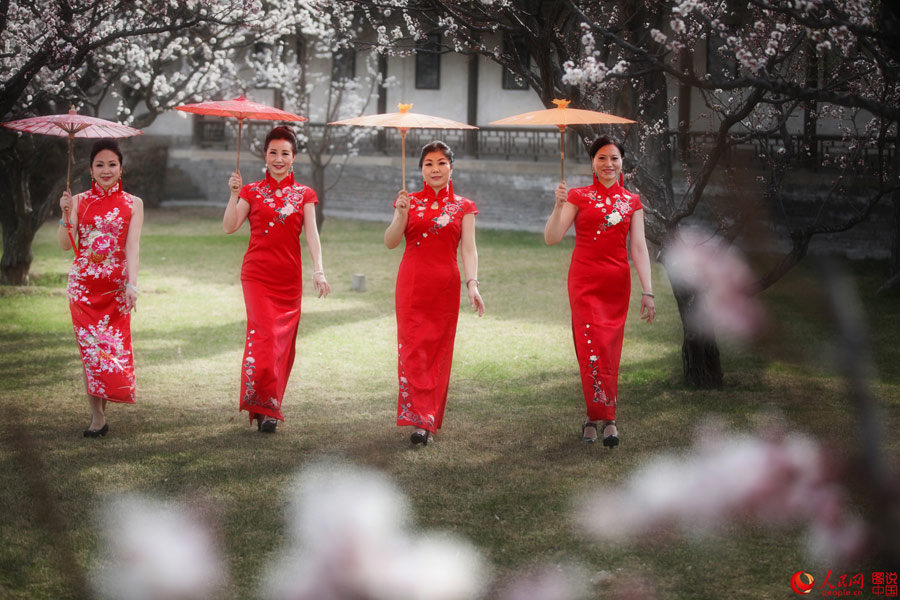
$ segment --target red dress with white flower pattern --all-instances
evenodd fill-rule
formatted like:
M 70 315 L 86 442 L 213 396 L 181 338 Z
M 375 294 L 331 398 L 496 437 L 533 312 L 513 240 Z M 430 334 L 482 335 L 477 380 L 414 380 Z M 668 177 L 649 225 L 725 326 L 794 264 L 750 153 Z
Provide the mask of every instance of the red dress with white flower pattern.
M 247 325 L 242 370 L 239 410 L 248 410 L 251 421 L 257 415 L 266 415 L 283 421 L 282 402 L 295 356 L 295 346 L 301 312 L 302 278 L 300 235 L 303 225 L 304 205 L 318 203 L 317 194 L 310 188 L 294 182 L 293 172 L 277 183 L 267 172 L 265 179 L 244 186 L 238 195 L 251 205 L 248 217 L 251 233 L 249 245 L 243 261 L 241 277 L 247 315 Z
M 78 250 L 68 276 L 67 294 L 76 337 L 80 351 L 88 394 L 114 402 L 135 403 L 135 380 L 130 322 L 130 313 L 125 303 L 125 284 L 128 280 L 125 247 L 132 214 L 132 196 L 124 192 L 119 181 L 106 192 L 94 182 L 90 191 L 78 195 L 77 214 Z
M 436 194 L 429 185 L 424 190 L 410 194 L 409 216 L 405 232 L 405 249 L 398 273 L 395 298 L 398 333 L 398 369 L 399 387 L 397 424 L 418 426 L 435 433 L 441 427 L 447 396 L 460 303 L 460 274 L 457 259 L 457 251 L 461 238 L 463 215 L 478 213 L 475 202 L 454 194 L 449 200 L 450 185 Z
M 626 244 L 633 212 L 642 208 L 639 196 L 627 191 L 617 182 L 607 189 L 595 177 L 593 185 L 569 190 L 567 201 L 579 208 L 574 221 L 576 239 L 568 275 L 568 288 L 576 353 L 579 364 L 588 419 L 593 421 L 616 419 L 618 373 L 631 288 L 631 277 Z

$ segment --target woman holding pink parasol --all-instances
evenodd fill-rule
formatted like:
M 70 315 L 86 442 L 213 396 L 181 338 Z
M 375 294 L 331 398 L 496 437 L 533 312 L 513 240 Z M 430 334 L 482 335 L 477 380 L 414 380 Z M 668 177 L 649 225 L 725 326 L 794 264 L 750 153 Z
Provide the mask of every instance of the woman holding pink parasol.
M 231 193 L 223 218 L 223 230 L 229 234 L 238 230 L 246 219 L 250 222 L 251 239 L 242 264 L 241 277 L 247 314 L 247 323 L 239 409 L 248 411 L 251 424 L 255 418 L 260 432 L 274 433 L 279 419 L 283 421 L 282 400 L 294 360 L 296 338 L 301 314 L 302 274 L 300 234 L 304 226 L 308 249 L 313 263 L 313 284 L 318 297 L 326 297 L 331 289 L 325 277 L 315 214 L 316 192 L 294 181 L 293 164 L 297 149 L 296 137 L 290 127 L 280 126 L 269 131 L 264 144 L 266 175 L 264 179 L 243 186 L 240 172 L 233 172 L 228 183 Z
M 104 412 L 108 401 L 131 404 L 135 403 L 135 381 L 130 322 L 130 311 L 136 308 L 140 241 L 143 218 L 142 200 L 122 190 L 123 154 L 114 139 L 101 139 L 94 144 L 90 155 L 91 189 L 73 197 L 67 189 L 59 201 L 64 215 L 70 215 L 72 228 L 77 234 L 76 254 L 69 275 L 67 289 L 74 328 L 80 351 L 92 417 L 90 427 L 83 432 L 85 437 L 104 437 L 110 429 Z M 66 222 L 61 219 L 57 237 L 62 250 L 73 249 Z
M 392 250 L 405 238 L 405 249 L 397 277 L 395 298 L 398 333 L 398 370 L 399 388 L 397 425 L 415 427 L 410 439 L 413 444 L 427 444 L 441 425 L 446 404 L 460 302 L 460 276 L 457 264 L 457 248 L 461 249 L 468 299 L 479 315 L 483 315 L 485 307 L 478 289 L 478 260 L 475 239 L 475 215 L 479 211 L 471 200 L 454 194 L 451 180 L 453 153 L 445 143 L 436 140 L 422 148 L 419 164 L 424 180 L 423 190 L 409 194 L 403 189 L 396 199 L 393 219 L 384 236 L 386 246 Z

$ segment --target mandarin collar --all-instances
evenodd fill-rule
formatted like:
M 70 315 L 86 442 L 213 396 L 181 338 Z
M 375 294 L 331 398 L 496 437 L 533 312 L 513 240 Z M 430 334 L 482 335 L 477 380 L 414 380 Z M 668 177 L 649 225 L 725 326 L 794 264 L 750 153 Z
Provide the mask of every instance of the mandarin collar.
M 593 185 L 602 195 L 611 196 L 615 194 L 620 194 L 625 191 L 618 179 L 611 186 L 607 187 L 598 180 L 596 173 L 593 173 Z
M 443 188 L 437 192 L 430 186 L 423 182 L 423 190 L 419 193 L 423 194 L 425 199 L 431 200 L 438 199 L 436 200 L 446 201 L 449 195 L 449 180 L 448 184 Z
M 294 177 L 293 171 L 290 172 L 279 182 L 274 179 L 266 168 L 266 181 L 270 187 L 274 190 L 281 189 L 288 187 L 293 186 L 295 182 Z
M 120 178 L 107 191 L 95 181 L 92 180 L 92 189 L 93 193 L 101 197 L 106 197 L 118 192 L 122 190 L 122 183 Z

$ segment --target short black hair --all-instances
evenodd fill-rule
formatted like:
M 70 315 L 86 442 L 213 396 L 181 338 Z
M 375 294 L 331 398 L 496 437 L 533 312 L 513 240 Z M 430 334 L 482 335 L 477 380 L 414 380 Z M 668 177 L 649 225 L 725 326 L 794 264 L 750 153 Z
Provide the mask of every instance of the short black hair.
M 117 141 L 112 138 L 103 138 L 98 140 L 93 144 L 90 156 L 90 163 L 92 164 L 97 154 L 104 150 L 108 150 L 114 153 L 118 158 L 121 166 L 123 163 L 123 154 Z
M 623 160 L 625 156 L 625 149 L 622 143 L 615 139 L 605 135 L 596 138 L 589 148 L 589 155 L 592 160 L 601 147 L 608 145 L 613 145 L 617 147 Z
M 297 139 L 293 130 L 287 126 L 279 126 L 272 129 L 266 136 L 264 146 L 264 152 L 267 152 L 269 144 L 274 140 L 286 140 L 291 144 L 292 154 L 296 155 L 297 151 Z
M 419 168 L 422 168 L 425 156 L 429 153 L 439 151 L 448 159 L 451 165 L 453 164 L 454 160 L 453 152 L 449 146 L 442 141 L 438 141 L 436 140 L 424 146 L 421 151 L 419 162 Z

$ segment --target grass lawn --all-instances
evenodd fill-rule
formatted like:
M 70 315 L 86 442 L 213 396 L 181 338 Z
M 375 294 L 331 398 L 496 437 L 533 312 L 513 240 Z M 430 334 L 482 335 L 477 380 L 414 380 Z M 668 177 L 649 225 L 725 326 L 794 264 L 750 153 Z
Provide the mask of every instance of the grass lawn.
M 218 523 L 231 574 L 226 598 L 256 598 L 257 575 L 282 545 L 286 485 L 301 466 L 324 457 L 374 467 L 388 473 L 411 498 L 418 527 L 453 531 L 473 541 L 488 558 L 499 580 L 540 563 L 576 563 L 596 579 L 599 596 L 611 582 L 632 579 L 648 582 L 660 598 L 789 598 L 789 577 L 797 570 L 812 570 L 800 551 L 799 532 L 738 526 L 707 542 L 669 540 L 658 545 L 633 548 L 591 542 L 580 535 L 568 512 L 574 496 L 585 489 L 615 485 L 657 453 L 689 447 L 693 425 L 714 414 L 738 432 L 754 428 L 763 416 L 777 410 L 797 430 L 816 435 L 840 456 L 851 458 L 857 445 L 853 418 L 835 362 L 836 352 L 814 269 L 804 266 L 764 295 L 774 326 L 770 340 L 752 350 L 722 345 L 727 386 L 721 391 L 692 391 L 681 386 L 681 323 L 662 268 L 654 270 L 658 320 L 650 327 L 636 318 L 639 297 L 636 279 L 620 374 L 620 447 L 613 451 L 579 441 L 583 407 L 571 335 L 565 280 L 572 240 L 548 249 L 538 234 L 479 231 L 481 287 L 488 311 L 480 320 L 465 306 L 460 316 L 447 415 L 436 444 L 414 450 L 408 443 L 409 429 L 395 427 L 397 384 L 393 285 L 402 250 L 386 251 L 382 242 L 383 225 L 328 219 L 323 230 L 324 267 L 335 292 L 325 300 L 312 297 L 308 257 L 304 249 L 306 293 L 293 374 L 285 398 L 285 422 L 272 437 L 260 435 L 237 410 L 245 314 L 239 279 L 240 262 L 247 243 L 247 227 L 232 237 L 221 233 L 220 214 L 197 209 L 149 210 L 142 243 L 139 310 L 132 319 L 138 388 L 138 405 L 109 407 L 110 436 L 98 441 L 81 437 L 89 418 L 64 287 L 71 256 L 55 248 L 55 224 L 37 232 L 31 287 L 0 289 L 0 515 L 0 597 L 11 599 L 75 598 L 78 578 L 95 566 L 102 551 L 95 527 L 108 497 L 128 491 L 183 502 L 209 515 Z M 871 324 L 877 374 L 874 388 L 882 403 L 887 457 L 897 457 L 900 417 L 900 304 L 897 293 L 875 297 L 883 264 L 851 265 Z M 367 292 L 350 291 L 354 273 L 366 274 Z M 850 565 L 841 572 L 862 571 L 863 565 Z

